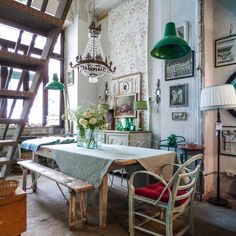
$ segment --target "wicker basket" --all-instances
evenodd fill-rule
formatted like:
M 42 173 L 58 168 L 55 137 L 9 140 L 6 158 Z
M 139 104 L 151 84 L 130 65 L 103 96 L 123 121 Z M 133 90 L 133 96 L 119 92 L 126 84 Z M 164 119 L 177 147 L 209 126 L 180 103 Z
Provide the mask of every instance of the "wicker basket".
M 0 180 L 0 198 L 3 198 L 8 196 L 14 194 L 15 190 L 16 190 L 20 183 L 18 180 Z

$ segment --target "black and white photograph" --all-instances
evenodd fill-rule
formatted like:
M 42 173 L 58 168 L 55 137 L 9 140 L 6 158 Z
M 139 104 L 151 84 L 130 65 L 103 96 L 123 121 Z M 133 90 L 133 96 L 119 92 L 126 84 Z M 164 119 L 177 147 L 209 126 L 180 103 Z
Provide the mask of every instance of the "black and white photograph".
M 221 141 L 220 154 L 225 155 L 236 156 L 236 126 L 223 126 L 221 136 Z
M 172 112 L 172 120 L 176 121 L 180 121 L 187 120 L 187 113 L 185 112 Z
M 184 107 L 188 106 L 188 84 L 184 84 L 180 85 L 170 86 L 170 107 Z
M 232 84 L 234 87 L 236 92 L 236 72 L 234 72 L 229 78 L 226 82 L 228 84 Z M 232 109 L 229 109 L 228 112 L 233 116 L 236 118 L 236 108 Z
M 189 37 L 188 28 L 188 22 L 183 22 L 176 25 L 176 32 L 177 36 L 184 40 L 188 42 Z
M 165 61 L 165 79 L 166 81 L 171 80 L 179 79 L 183 78 L 192 77 L 194 76 L 194 51 L 192 51 L 183 57 L 175 59 Z
M 232 35 L 232 36 L 222 38 L 215 41 L 215 67 L 227 66 L 228 65 L 236 64 L 236 35 Z

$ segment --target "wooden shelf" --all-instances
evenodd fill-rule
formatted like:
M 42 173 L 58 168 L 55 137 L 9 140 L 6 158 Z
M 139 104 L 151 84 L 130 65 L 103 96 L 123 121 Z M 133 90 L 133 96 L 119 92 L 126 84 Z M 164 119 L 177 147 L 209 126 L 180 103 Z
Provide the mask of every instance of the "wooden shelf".
M 1 23 L 2 23 L 21 29 L 44 36 L 48 36 L 50 33 L 63 25 L 63 21 L 62 20 L 35 9 L 31 7 L 29 7 L 13 0 L 1 0 L 0 3 L 0 9 Z
M 12 99 L 27 99 L 31 98 L 34 94 L 33 92 L 24 91 L 8 90 L 4 89 L 0 89 L 0 97 Z
M 43 59 L 34 58 L 29 56 L 23 55 L 18 54 L 2 50 L 0 50 L 0 65 L 10 67 L 19 68 L 19 69 L 35 71 L 43 67 L 45 60 Z

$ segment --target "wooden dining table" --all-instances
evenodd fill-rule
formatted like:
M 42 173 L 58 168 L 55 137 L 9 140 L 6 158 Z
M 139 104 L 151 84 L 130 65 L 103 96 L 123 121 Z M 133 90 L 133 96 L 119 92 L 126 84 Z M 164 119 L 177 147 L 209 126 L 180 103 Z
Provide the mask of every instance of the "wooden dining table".
M 54 159 L 57 163 L 58 154 L 62 156 L 60 161 L 64 159 L 67 163 L 73 156 L 77 161 L 77 158 L 83 161 L 87 158 L 92 160 L 93 157 L 98 162 L 101 160 L 109 159 L 108 164 L 105 169 L 101 171 L 101 182 L 98 187 L 99 189 L 99 225 L 102 229 L 106 227 L 107 215 L 108 193 L 108 173 L 111 171 L 137 165 L 142 165 L 146 169 L 150 171 L 158 173 L 160 166 L 167 163 L 175 163 L 176 154 L 175 152 L 162 150 L 134 147 L 117 145 L 105 144 L 97 150 L 92 150 L 81 147 L 77 147 L 76 144 L 60 144 L 58 145 L 49 145 L 41 146 L 38 150 L 33 152 L 33 160 L 36 161 L 38 156 L 42 156 L 50 159 Z M 91 164 L 90 167 L 86 165 L 82 166 L 83 170 L 87 168 L 91 169 Z M 79 166 L 84 165 L 80 163 L 77 165 L 72 164 L 72 166 Z M 65 172 L 60 168 L 60 165 L 58 165 L 61 172 Z M 85 180 L 89 182 L 88 178 L 83 180 Z

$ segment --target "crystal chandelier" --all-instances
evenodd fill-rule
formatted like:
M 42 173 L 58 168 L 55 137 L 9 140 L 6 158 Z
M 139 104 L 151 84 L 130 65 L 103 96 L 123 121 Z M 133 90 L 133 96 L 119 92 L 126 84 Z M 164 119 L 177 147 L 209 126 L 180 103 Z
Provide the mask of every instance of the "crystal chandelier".
M 76 64 L 74 65 L 70 61 L 70 66 L 74 69 L 78 67 L 80 72 L 84 75 L 88 77 L 90 83 L 95 83 L 98 81 L 98 77 L 99 77 L 106 74 L 110 72 L 114 73 L 116 69 L 117 68 L 112 66 L 112 61 L 108 62 L 107 56 L 105 59 L 104 54 L 101 45 L 100 40 L 101 26 L 100 24 L 97 28 L 94 21 L 93 20 L 91 24 L 89 27 L 88 42 L 84 52 L 82 56 L 81 55 L 76 57 Z

